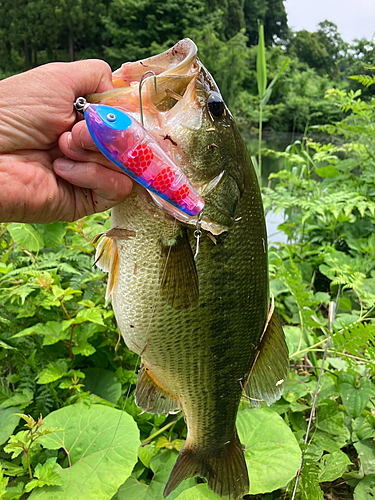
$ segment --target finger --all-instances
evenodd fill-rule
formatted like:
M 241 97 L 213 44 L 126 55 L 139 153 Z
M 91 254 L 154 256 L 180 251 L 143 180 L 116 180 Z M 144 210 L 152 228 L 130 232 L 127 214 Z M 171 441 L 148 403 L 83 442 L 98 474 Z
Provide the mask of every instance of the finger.
M 85 121 L 81 121 L 74 125 L 71 131 L 71 138 L 69 138 L 74 144 L 76 146 L 82 149 L 92 149 L 97 150 L 96 146 L 90 134 Z
M 132 181 L 126 175 L 110 170 L 99 164 L 91 162 L 79 162 L 64 158 L 57 158 L 53 164 L 54 172 L 60 177 L 72 185 L 84 189 L 75 191 L 76 199 L 76 205 L 89 209 L 91 205 L 90 213 L 94 213 L 99 211 L 103 211 L 114 206 L 124 200 L 132 192 Z M 85 190 L 91 190 L 90 197 Z M 88 213 L 79 216 L 87 215 Z
M 116 172 L 121 173 L 120 169 L 109 160 L 100 152 L 98 150 L 91 139 L 91 146 L 88 144 L 89 140 L 88 138 L 85 144 L 91 147 L 91 149 L 82 149 L 80 142 L 79 135 L 76 135 L 74 142 L 72 133 L 67 132 L 62 134 L 59 140 L 59 147 L 61 152 L 68 158 L 79 162 L 92 163 L 96 163 L 104 166 Z M 75 125 L 78 127 L 81 123 Z
M 71 63 L 71 72 L 73 83 L 73 87 L 76 97 L 82 96 L 92 93 L 100 93 L 113 89 L 112 78 L 112 74 L 110 66 L 105 61 L 94 59 L 90 59 L 88 60 L 78 61 Z

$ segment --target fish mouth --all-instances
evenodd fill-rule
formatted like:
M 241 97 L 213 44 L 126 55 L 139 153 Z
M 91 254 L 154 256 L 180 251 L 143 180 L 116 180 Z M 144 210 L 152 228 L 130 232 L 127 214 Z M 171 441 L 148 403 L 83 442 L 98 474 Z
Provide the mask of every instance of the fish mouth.
M 143 124 L 146 129 L 188 177 L 194 188 L 199 192 L 204 192 L 207 182 L 199 184 L 192 182 L 190 169 L 197 170 L 194 165 L 187 160 L 188 167 L 181 165 L 179 158 L 184 155 L 167 132 L 177 123 L 183 123 L 186 128 L 197 131 L 202 125 L 202 104 L 196 96 L 196 79 L 201 70 L 202 66 L 197 57 L 197 46 L 191 39 L 187 38 L 180 41 L 165 52 L 139 61 L 125 63 L 112 74 L 114 89 L 100 94 L 91 94 L 86 97 L 88 102 L 104 104 L 122 109 L 138 121 L 142 122 L 140 111 L 140 94 L 141 94 L 143 113 Z M 155 206 L 185 224 L 197 225 L 197 216 L 190 216 L 169 204 L 154 194 L 149 192 Z M 203 214 L 201 218 L 201 227 L 215 235 L 222 233 L 228 228 L 209 219 Z M 140 90 L 140 81 L 143 85 Z
M 112 74 L 114 89 L 100 94 L 91 94 L 85 98 L 88 102 L 106 104 L 119 107 L 133 113 L 135 118 L 137 113 L 140 121 L 139 106 L 139 85 L 142 78 L 148 72 L 153 72 L 155 76 L 149 74 L 142 83 L 142 105 L 145 110 L 152 113 L 155 109 L 162 112 L 172 108 L 178 100 L 182 99 L 192 80 L 198 75 L 201 66 L 197 58 L 197 47 L 191 39 L 185 38 L 171 48 L 160 54 L 138 61 L 125 63 Z M 147 124 L 147 116 L 144 120 Z

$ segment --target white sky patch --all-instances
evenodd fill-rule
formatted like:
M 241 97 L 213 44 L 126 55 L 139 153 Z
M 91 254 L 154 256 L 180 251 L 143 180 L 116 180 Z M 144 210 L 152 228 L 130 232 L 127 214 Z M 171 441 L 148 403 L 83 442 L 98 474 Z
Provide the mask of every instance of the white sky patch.
M 338 26 L 338 30 L 345 41 L 350 42 L 355 38 L 364 38 L 371 40 L 375 33 L 375 0 L 285 0 L 285 6 L 288 16 L 288 21 L 289 27 L 296 31 L 304 29 L 311 31 L 316 31 L 318 23 L 325 20 L 331 21 Z

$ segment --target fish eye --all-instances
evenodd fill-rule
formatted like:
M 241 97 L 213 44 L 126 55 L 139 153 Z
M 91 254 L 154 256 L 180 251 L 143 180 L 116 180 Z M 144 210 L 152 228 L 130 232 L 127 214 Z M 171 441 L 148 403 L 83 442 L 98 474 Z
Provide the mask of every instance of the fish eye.
M 216 92 L 212 92 L 208 98 L 207 101 L 207 106 L 209 111 L 213 116 L 218 118 L 218 117 L 222 116 L 223 113 L 225 108 L 224 106 L 224 102 L 220 94 Z
M 108 121 L 112 122 L 116 121 L 116 115 L 113 113 L 108 113 L 106 117 Z

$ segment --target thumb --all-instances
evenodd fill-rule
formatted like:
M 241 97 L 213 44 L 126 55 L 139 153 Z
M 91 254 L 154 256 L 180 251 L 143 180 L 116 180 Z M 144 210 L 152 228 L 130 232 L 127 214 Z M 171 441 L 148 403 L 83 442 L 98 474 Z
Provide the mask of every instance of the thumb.
M 91 93 L 100 93 L 113 89 L 112 78 L 112 74 L 110 66 L 105 61 L 94 59 L 71 62 L 70 64 L 72 83 L 72 88 L 75 94 L 75 97 L 84 96 Z

